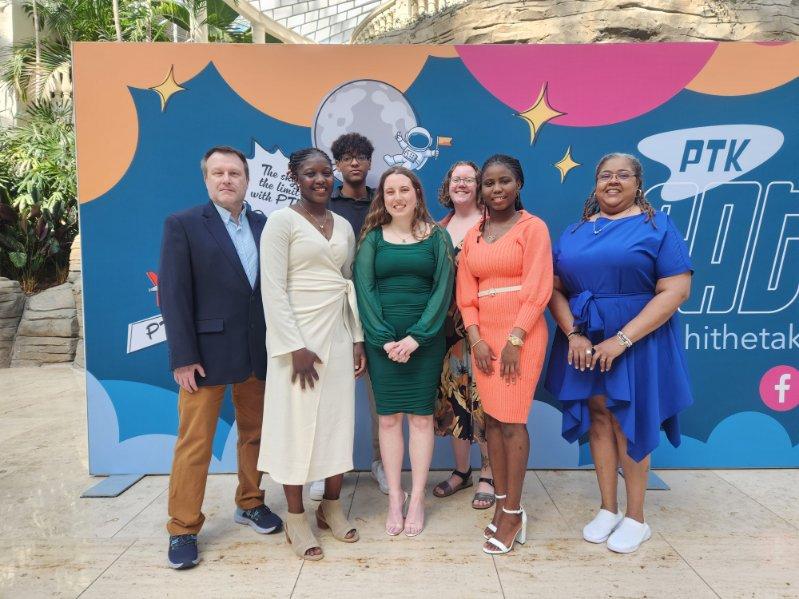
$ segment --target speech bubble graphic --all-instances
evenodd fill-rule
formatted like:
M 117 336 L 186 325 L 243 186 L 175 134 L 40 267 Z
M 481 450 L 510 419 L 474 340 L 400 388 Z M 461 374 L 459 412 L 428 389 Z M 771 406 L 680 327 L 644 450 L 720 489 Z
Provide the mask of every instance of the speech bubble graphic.
M 653 135 L 640 141 L 638 145 L 639 151 L 649 158 L 665 165 L 670 171 L 670 177 L 661 190 L 662 201 L 677 201 L 692 197 L 693 184 L 700 190 L 707 190 L 740 177 L 767 161 L 779 150 L 784 141 L 784 135 L 780 130 L 767 126 L 747 124 L 730 124 L 675 130 Z
M 249 183 L 245 198 L 252 208 L 261 212 L 268 217 L 271 212 L 280 208 L 290 205 L 299 200 L 299 191 L 296 185 L 288 176 L 288 159 L 277 146 L 273 152 L 266 151 L 256 140 L 254 144 L 253 157 L 247 159 L 250 176 Z

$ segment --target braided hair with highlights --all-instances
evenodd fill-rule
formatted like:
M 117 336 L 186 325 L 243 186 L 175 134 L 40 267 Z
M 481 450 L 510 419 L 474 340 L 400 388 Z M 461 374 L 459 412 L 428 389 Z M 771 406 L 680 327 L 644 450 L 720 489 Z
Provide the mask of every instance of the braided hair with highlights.
M 641 162 L 638 158 L 630 154 L 617 152 L 613 152 L 602 157 L 598 163 L 595 170 L 595 182 L 604 164 L 609 160 L 616 158 L 624 159 L 630 163 L 632 172 L 638 183 L 634 202 L 646 216 L 644 222 L 651 222 L 652 226 L 656 227 L 654 219 L 655 210 L 646 197 L 644 190 L 643 169 Z M 593 190 L 584 204 L 581 220 L 572 232 L 574 232 L 583 223 L 589 220 L 591 216 L 599 213 L 600 209 L 599 204 L 595 196 L 595 192 Z
M 520 191 L 524 184 L 524 176 L 522 166 L 518 159 L 508 155 L 500 154 L 496 154 L 489 157 L 483 164 L 480 170 L 481 174 L 485 173 L 486 169 L 495 164 L 503 165 L 512 173 L 514 177 L 520 184 Z M 482 217 L 479 225 L 480 237 L 482 237 L 488 217 L 488 205 L 483 201 L 482 204 Z M 524 207 L 522 203 L 520 193 L 516 197 L 514 208 L 516 210 L 522 210 Z M 481 196 L 481 189 L 477 193 Z

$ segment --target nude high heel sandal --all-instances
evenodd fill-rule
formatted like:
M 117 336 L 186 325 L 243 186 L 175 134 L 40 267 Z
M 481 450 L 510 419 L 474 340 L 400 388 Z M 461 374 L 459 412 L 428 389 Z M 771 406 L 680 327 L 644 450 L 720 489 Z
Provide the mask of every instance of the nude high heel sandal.
M 483 551 L 487 554 L 491 555 L 506 554 L 510 552 L 516 542 L 523 544 L 526 542 L 526 538 L 527 518 L 526 513 L 522 507 L 517 510 L 508 510 L 503 507 L 502 509 L 504 513 L 511 514 L 521 514 L 522 518 L 521 526 L 514 537 L 509 547 L 504 545 L 502 542 L 493 537 L 487 540 L 488 544 L 492 545 L 494 549 L 483 547 Z

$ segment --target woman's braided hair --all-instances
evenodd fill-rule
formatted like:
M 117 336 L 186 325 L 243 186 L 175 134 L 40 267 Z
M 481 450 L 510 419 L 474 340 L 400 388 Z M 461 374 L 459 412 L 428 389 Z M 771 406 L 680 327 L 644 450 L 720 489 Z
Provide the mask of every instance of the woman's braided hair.
M 481 174 L 485 173 L 486 169 L 495 164 L 500 164 L 509 169 L 520 184 L 520 191 L 524 183 L 524 176 L 522 166 L 518 159 L 508 155 L 500 154 L 495 154 L 488 158 L 483 164 L 480 170 Z M 479 227 L 480 235 L 482 236 L 488 216 L 488 209 L 487 205 L 483 200 L 482 205 L 482 215 Z M 524 209 L 521 199 L 520 192 L 516 198 L 514 206 L 516 211 Z M 478 190 L 478 194 L 481 195 L 481 190 Z
M 314 147 L 309 147 L 291 153 L 289 158 L 288 167 L 290 176 L 296 183 L 298 179 L 298 172 L 301 165 L 304 161 L 313 156 L 317 156 L 321 157 L 332 167 L 333 165 L 330 157 L 323 151 Z
M 644 190 L 643 172 L 643 168 L 639 159 L 633 155 L 625 153 L 613 152 L 602 157 L 598 163 L 595 170 L 595 189 L 596 187 L 596 180 L 604 164 L 610 159 L 619 158 L 627 160 L 631 164 L 633 174 L 637 180 L 638 184 L 636 192 L 636 197 L 634 202 L 646 216 L 644 222 L 651 222 L 653 227 L 656 227 L 654 219 L 655 210 L 646 197 Z M 574 231 L 584 222 L 588 221 L 590 217 L 598 213 L 600 209 L 598 201 L 596 199 L 594 189 L 585 202 L 581 219 Z

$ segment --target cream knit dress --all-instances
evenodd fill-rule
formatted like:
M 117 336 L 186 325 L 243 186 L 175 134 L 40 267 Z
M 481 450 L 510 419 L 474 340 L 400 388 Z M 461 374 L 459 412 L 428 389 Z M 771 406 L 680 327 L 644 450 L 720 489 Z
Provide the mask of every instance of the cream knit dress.
M 351 271 L 355 248 L 353 229 L 343 217 L 333 214 L 333 233 L 329 241 L 307 219 L 289 207 L 271 213 L 261 237 L 261 283 L 267 330 L 266 341 L 268 357 L 264 410 L 258 469 L 267 473 L 278 483 L 299 485 L 351 470 L 353 466 L 355 383 L 354 376 L 353 343 L 363 341 Z M 303 347 L 315 352 L 323 363 L 315 365 L 319 378 L 314 387 L 301 390 L 299 379 L 292 384 L 292 352 Z

